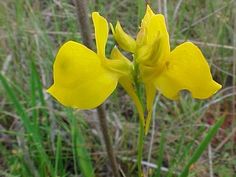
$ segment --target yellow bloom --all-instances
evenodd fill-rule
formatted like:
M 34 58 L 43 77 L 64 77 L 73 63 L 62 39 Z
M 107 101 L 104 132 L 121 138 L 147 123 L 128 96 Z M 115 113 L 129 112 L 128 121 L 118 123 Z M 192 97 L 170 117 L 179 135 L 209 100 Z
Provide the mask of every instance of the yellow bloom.
M 123 49 L 128 51 L 134 53 L 136 48 L 136 44 L 135 40 L 124 32 L 119 22 L 118 21 L 114 30 L 114 26 L 113 28 L 112 24 L 109 25 L 111 25 L 111 29 L 114 37 L 117 42 L 118 42 L 120 47 Z
M 129 80 L 133 69 L 131 62 L 121 54 L 117 48 L 114 48 L 111 55 L 111 59 L 107 59 L 105 55 L 105 46 L 107 41 L 109 29 L 106 19 L 101 16 L 96 12 L 92 13 L 92 17 L 95 29 L 95 35 L 97 47 L 97 53 L 96 53 L 79 43 L 71 41 L 67 42 L 59 49 L 53 67 L 53 73 L 54 83 L 47 91 L 59 101 L 62 105 L 83 109 L 91 109 L 96 107 L 102 103 L 115 89 L 119 80 L 122 79 L 123 82 Z
M 142 21 L 139 33 L 137 34 L 136 43 L 136 47 L 134 51 L 134 58 L 139 67 L 140 77 L 145 86 L 148 115 L 146 119 L 146 133 L 148 129 L 151 117 L 152 106 L 156 91 L 156 89 L 166 97 L 173 100 L 177 99 L 181 90 L 188 90 L 194 98 L 205 99 L 211 96 L 221 88 L 221 85 L 214 81 L 211 75 L 209 65 L 198 47 L 190 42 L 186 42 L 178 46 L 172 51 L 170 51 L 169 36 L 166 27 L 164 16 L 160 14 L 154 14 L 150 7 L 148 5 L 147 8 L 146 13 Z M 117 36 L 129 36 L 121 29 L 112 32 Z M 130 51 L 127 48 L 121 47 L 125 50 Z M 125 38 L 126 40 L 132 37 L 125 37 Z M 120 40 L 124 37 L 119 37 Z M 120 42 L 118 39 L 118 45 Z M 131 41 L 135 39 L 130 39 Z

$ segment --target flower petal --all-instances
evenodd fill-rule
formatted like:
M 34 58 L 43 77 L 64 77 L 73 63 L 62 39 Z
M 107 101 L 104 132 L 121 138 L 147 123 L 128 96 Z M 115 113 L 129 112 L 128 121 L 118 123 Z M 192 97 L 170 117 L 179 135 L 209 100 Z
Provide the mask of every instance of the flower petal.
M 144 116 L 143 107 L 137 95 L 132 83 L 133 83 L 133 77 L 132 73 L 134 69 L 133 66 L 133 64 L 120 52 L 117 47 L 114 47 L 111 53 L 111 59 L 113 60 L 109 60 L 109 62 L 111 61 L 115 62 L 114 61 L 121 63 L 119 65 L 115 66 L 117 69 L 115 70 L 120 71 L 117 73 L 122 73 L 122 75 L 120 75 L 119 82 L 124 89 L 125 89 L 128 94 L 132 99 L 133 100 L 139 115 L 140 121 L 140 122 L 144 127 Z M 113 65 L 109 64 L 110 69 L 111 68 L 113 67 L 114 63 L 112 64 Z M 117 67 L 118 66 L 120 67 Z
M 116 46 L 112 49 L 112 50 L 110 58 L 112 59 L 110 60 L 105 60 L 107 61 L 106 63 L 109 68 L 116 72 L 121 74 L 121 76 L 125 76 L 130 77 L 132 76 L 133 69 L 133 65 L 132 62 L 127 59 L 119 50 Z
M 160 14 L 158 14 L 150 17 L 150 19 L 143 24 L 142 25 L 140 30 L 137 36 L 136 42 L 137 42 L 136 58 L 137 62 L 141 63 L 145 65 L 151 65 L 149 66 L 158 65 L 160 61 L 161 63 L 168 55 L 169 57 L 170 50 L 169 39 L 169 35 L 167 31 L 164 16 Z
M 98 55 L 101 57 L 105 57 L 105 48 L 108 36 L 109 30 L 108 24 L 106 19 L 104 17 L 100 16 L 98 12 L 93 12 L 92 14 L 92 18 L 94 25 L 95 31 L 95 35 L 97 50 Z
M 149 22 L 151 18 L 151 17 L 155 15 L 149 5 L 148 4 L 146 10 L 143 20 L 142 18 L 142 22 L 141 26 L 147 24 L 145 23 L 149 23 Z
M 53 96 L 61 103 L 66 106 L 74 107 L 82 109 L 89 109 L 94 108 L 101 104 L 112 93 L 116 87 L 118 82 L 118 76 L 106 69 L 101 65 L 101 61 L 97 54 L 81 44 L 71 41 L 69 41 L 62 46 L 57 54 L 55 62 L 53 68 L 54 84 L 47 91 Z
M 155 98 L 156 92 L 155 86 L 150 82 L 149 83 L 145 83 L 146 97 L 147 113 L 147 115 L 145 125 L 145 135 L 147 135 L 150 127 L 151 118 L 152 118 L 153 107 L 153 103 Z
M 126 33 L 124 31 L 119 22 L 119 20 L 116 25 L 115 30 L 111 24 L 111 26 L 112 32 L 114 37 L 116 41 L 123 50 L 128 51 L 134 53 L 136 48 L 136 41 L 130 36 Z
M 174 49 L 171 53 L 169 57 L 167 62 L 165 63 L 165 67 L 163 71 L 160 75 L 155 78 L 154 83 L 158 90 L 165 96 L 170 99 L 178 99 L 178 94 L 180 90 L 189 90 L 194 98 L 205 99 L 209 97 L 218 91 L 221 87 L 221 85 L 214 81 L 211 75 L 209 66 L 206 60 L 201 52 L 198 47 L 190 42 L 185 42 Z
M 121 78 L 120 78 L 119 82 L 121 85 L 126 91 L 132 99 L 133 100 L 139 115 L 139 120 L 142 126 L 143 124 L 143 127 L 145 123 L 144 120 L 144 114 L 143 107 L 138 97 L 132 84 L 131 79 L 130 81 L 127 77 L 123 77 Z

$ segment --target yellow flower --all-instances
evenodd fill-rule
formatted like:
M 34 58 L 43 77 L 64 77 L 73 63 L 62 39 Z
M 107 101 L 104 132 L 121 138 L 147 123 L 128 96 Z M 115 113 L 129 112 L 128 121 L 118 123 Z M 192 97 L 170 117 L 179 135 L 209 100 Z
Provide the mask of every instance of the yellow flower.
M 186 42 L 176 47 L 174 50 L 170 51 L 169 36 L 166 27 L 164 16 L 160 14 L 154 14 L 150 7 L 148 5 L 146 12 L 141 24 L 140 30 L 137 35 L 135 47 L 132 51 L 128 48 L 124 48 L 124 43 L 122 49 L 133 52 L 134 56 L 134 59 L 138 66 L 140 74 L 140 77 L 145 86 L 146 92 L 146 100 L 148 115 L 146 119 L 146 134 L 148 130 L 151 118 L 152 106 L 156 91 L 156 89 L 166 97 L 173 100 L 178 99 L 180 90 L 188 90 L 194 98 L 205 99 L 211 96 L 221 88 L 221 85 L 214 81 L 211 75 L 209 66 L 205 58 L 199 48 L 191 42 Z M 127 43 L 133 43 L 133 39 L 124 32 L 122 28 L 118 26 L 113 33 L 116 39 L 118 38 L 117 43 L 120 44 L 122 39 L 131 40 Z
M 135 40 L 124 32 L 119 22 L 118 21 L 114 30 L 114 26 L 113 28 L 112 24 L 110 24 L 113 35 L 115 39 L 119 44 L 120 47 L 125 50 L 130 52 L 134 53 L 136 48 L 136 44 Z
M 100 105 L 115 89 L 119 80 L 123 83 L 127 88 L 131 79 L 131 73 L 133 69 L 132 63 L 120 53 L 116 47 L 112 50 L 111 57 L 113 59 L 107 59 L 105 55 L 105 46 L 107 41 L 109 29 L 106 19 L 101 16 L 96 12 L 92 13 L 92 17 L 95 29 L 95 35 L 97 47 L 97 53 L 96 53 L 79 43 L 71 41 L 67 42 L 59 49 L 53 67 L 53 73 L 54 83 L 47 91 L 53 96 L 62 104 L 66 106 L 82 109 L 91 109 Z

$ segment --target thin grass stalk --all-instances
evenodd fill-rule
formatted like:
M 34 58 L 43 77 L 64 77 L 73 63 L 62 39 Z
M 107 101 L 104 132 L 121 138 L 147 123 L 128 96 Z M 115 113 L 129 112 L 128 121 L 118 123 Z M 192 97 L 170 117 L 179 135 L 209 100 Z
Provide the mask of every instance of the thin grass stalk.
M 167 31 L 169 29 L 168 20 L 168 11 L 167 4 L 167 0 L 163 0 L 164 4 L 163 3 L 164 6 L 163 7 L 165 19 L 166 24 L 167 28 Z
M 234 50 L 233 55 L 233 74 L 232 85 L 234 89 L 233 92 L 235 92 L 236 90 L 236 75 L 235 77 L 236 73 L 236 50 Z M 233 11 L 234 20 L 233 37 L 233 46 L 236 47 L 236 1 L 234 1 L 234 5 L 232 6 L 234 6 Z M 232 115 L 236 116 L 236 112 L 235 108 L 236 104 L 236 96 L 233 96 L 232 99 Z M 231 151 L 233 155 L 234 153 L 234 148 L 232 148 L 236 146 L 233 145 L 235 145 L 234 136 L 232 136 L 232 143 L 233 143 L 232 147 Z M 234 128 L 236 124 L 235 119 L 232 119 L 232 124 L 231 129 L 232 127 L 232 133 L 234 130 Z
M 138 26 L 139 26 L 144 15 L 145 8 L 146 2 L 145 0 L 137 0 L 138 6 Z
M 158 13 L 162 13 L 162 0 L 157 0 L 158 8 Z
M 119 177 L 120 176 L 119 174 L 117 162 L 115 156 L 108 131 L 107 125 L 106 114 L 106 113 L 102 105 L 97 108 L 97 111 L 100 124 L 100 126 L 103 136 L 105 143 L 106 150 L 110 161 L 113 174 L 115 177 Z M 93 43 L 91 35 L 91 29 L 90 31 L 89 21 L 87 13 L 87 8 L 86 1 L 84 0 L 77 0 L 73 1 L 75 2 L 77 12 L 77 16 L 80 26 L 81 31 L 81 35 L 83 42 L 88 48 L 92 49 L 93 47 Z
M 153 146 L 154 142 L 154 138 L 156 130 L 155 128 L 156 124 L 155 126 L 156 113 L 156 109 L 158 101 L 159 101 L 160 94 L 159 92 L 155 99 L 153 106 L 152 119 L 152 127 L 151 136 L 149 148 L 147 160 L 150 164 L 151 159 Z M 149 168 L 147 168 L 147 173 L 149 172 Z

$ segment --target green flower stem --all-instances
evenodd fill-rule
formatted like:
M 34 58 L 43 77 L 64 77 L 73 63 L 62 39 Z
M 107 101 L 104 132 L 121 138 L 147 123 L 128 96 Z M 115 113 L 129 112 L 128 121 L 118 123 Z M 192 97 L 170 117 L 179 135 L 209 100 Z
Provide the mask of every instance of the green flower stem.
M 138 148 L 137 161 L 138 173 L 139 177 L 140 177 L 144 176 L 141 174 L 143 174 L 142 169 L 142 161 L 143 151 L 144 137 L 145 139 L 144 134 L 144 123 L 140 117 L 139 122 L 139 126 L 138 143 Z M 134 63 L 134 74 L 135 86 L 137 94 L 138 97 L 142 105 L 143 105 L 142 100 L 141 94 L 142 96 L 142 94 L 140 86 L 139 79 L 137 76 L 139 76 L 139 71 L 138 67 L 139 68 L 137 63 Z
M 144 135 L 144 127 L 141 123 L 139 126 L 138 144 L 138 152 L 137 159 L 138 173 L 139 177 L 142 177 L 142 172 L 143 174 L 142 169 L 142 159 L 143 151 Z
M 140 117 L 139 122 L 140 120 L 139 127 L 138 144 L 137 164 L 138 168 L 138 176 L 141 177 L 143 176 L 142 167 L 142 163 L 143 147 L 145 135 L 144 134 L 144 130 L 145 120 L 143 123 L 141 118 Z M 135 85 L 138 97 L 144 109 L 144 104 L 143 104 L 141 95 L 142 95 L 139 79 L 140 74 L 139 73 L 139 68 L 138 63 L 134 63 L 134 75 Z M 141 22 L 145 12 L 145 7 L 146 5 L 149 1 L 147 0 L 138 0 L 138 26 L 139 26 Z M 136 56 L 134 56 L 134 61 L 136 61 Z M 146 4 L 145 3 L 146 1 Z
M 101 106 L 100 105 L 97 109 L 100 126 L 103 136 L 108 157 L 110 161 L 112 170 L 114 177 L 120 177 L 118 169 L 117 161 L 116 160 L 112 145 L 111 144 L 110 137 L 108 132 L 106 116 L 106 113 L 103 107 Z M 87 10 L 86 1 L 84 0 L 74 0 L 77 11 L 77 15 L 79 23 L 80 23 L 81 35 L 83 42 L 88 48 L 92 49 L 94 48 L 90 30 L 88 15 Z

